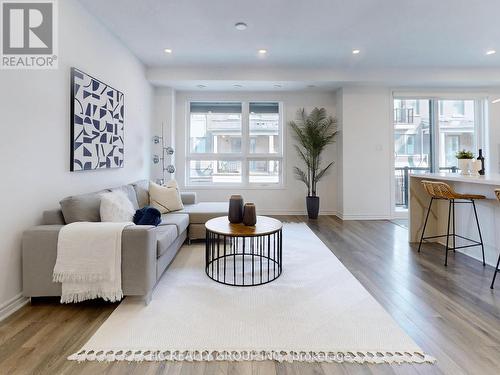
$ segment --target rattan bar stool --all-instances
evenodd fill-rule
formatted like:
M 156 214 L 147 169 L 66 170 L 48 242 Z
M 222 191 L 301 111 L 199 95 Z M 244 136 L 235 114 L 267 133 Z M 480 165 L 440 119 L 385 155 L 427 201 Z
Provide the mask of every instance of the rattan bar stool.
M 492 281 L 490 288 L 493 290 L 496 277 L 499 270 L 500 262 L 500 253 L 499 255 L 495 269 L 494 275 Z M 496 189 L 495 192 L 495 194 L 498 200 L 500 201 L 500 189 Z
M 485 195 L 467 194 L 461 194 L 454 191 L 451 186 L 443 182 L 431 181 L 424 180 L 422 183 L 425 190 L 431 197 L 430 203 L 428 208 L 424 225 L 422 232 L 418 250 L 419 253 L 424 240 L 446 237 L 445 260 L 444 266 L 447 266 L 448 254 L 449 250 L 453 250 L 470 247 L 481 246 L 482 251 L 483 267 L 485 264 L 484 247 L 475 202 L 477 200 L 486 199 Z M 478 241 L 459 235 L 455 233 L 455 203 L 472 203 L 480 241 Z M 427 237 L 424 236 L 428 220 L 434 200 L 447 200 L 449 203 L 448 215 L 447 234 Z M 473 244 L 461 246 L 456 246 L 456 237 L 470 242 Z M 453 240 L 453 247 L 449 246 L 450 240 L 450 236 Z M 452 225 L 452 232 L 450 235 L 450 222 Z

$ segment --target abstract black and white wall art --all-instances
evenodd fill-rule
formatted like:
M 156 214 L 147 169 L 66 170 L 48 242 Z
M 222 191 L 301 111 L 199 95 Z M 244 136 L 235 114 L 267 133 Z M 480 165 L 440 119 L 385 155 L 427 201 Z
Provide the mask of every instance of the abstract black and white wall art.
M 71 68 L 71 156 L 70 167 L 71 171 L 76 171 L 115 168 L 123 167 L 124 161 L 124 94 L 110 86 L 75 68 Z

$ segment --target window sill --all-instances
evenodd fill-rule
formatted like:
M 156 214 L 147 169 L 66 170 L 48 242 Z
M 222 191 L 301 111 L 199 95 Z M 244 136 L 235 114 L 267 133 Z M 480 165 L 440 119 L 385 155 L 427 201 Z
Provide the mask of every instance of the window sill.
M 234 184 L 236 185 L 187 185 L 183 187 L 183 190 L 211 190 L 215 189 L 220 190 L 237 190 L 235 189 L 242 190 L 285 190 L 286 188 L 283 184 L 275 185 L 240 185 Z

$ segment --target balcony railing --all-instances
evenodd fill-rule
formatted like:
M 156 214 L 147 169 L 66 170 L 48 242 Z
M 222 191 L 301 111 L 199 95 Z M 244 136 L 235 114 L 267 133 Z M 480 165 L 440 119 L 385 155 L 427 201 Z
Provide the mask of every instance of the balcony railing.
M 405 124 L 413 124 L 414 120 L 414 109 L 412 108 L 394 108 L 394 120 L 396 123 Z
M 395 180 L 396 188 L 395 192 L 396 196 L 396 206 L 403 208 L 408 208 L 409 184 L 409 175 L 412 173 L 421 173 L 430 172 L 430 167 L 395 167 Z M 449 172 L 456 173 L 458 170 L 458 168 L 454 166 L 450 167 L 439 167 L 440 172 Z

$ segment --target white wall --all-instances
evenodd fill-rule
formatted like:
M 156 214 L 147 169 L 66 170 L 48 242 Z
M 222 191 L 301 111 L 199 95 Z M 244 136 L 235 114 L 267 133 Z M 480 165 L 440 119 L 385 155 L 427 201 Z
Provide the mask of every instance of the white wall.
M 29 71 L 0 71 L 0 121 L 2 133 L 0 140 L 0 193 L 3 213 L 0 228 L 0 312 L 21 293 L 21 235 L 23 230 L 40 222 L 42 210 L 58 207 L 58 201 L 67 195 L 92 191 L 145 178 L 149 175 L 150 157 L 150 138 L 152 88 L 145 78 L 145 70 L 141 63 L 112 35 L 74 0 L 59 1 L 59 69 L 52 71 L 45 70 Z M 75 66 L 120 90 L 125 93 L 125 167 L 121 169 L 87 172 L 69 172 L 70 129 L 69 121 L 70 83 L 70 66 Z
M 391 121 L 391 91 L 387 88 L 369 87 L 345 87 L 338 91 L 339 98 L 338 102 L 341 107 L 338 111 L 341 115 L 340 119 L 341 125 L 339 157 L 342 162 L 341 173 L 339 173 L 339 195 L 342 201 L 339 211 L 339 216 L 344 219 L 383 219 L 390 218 L 392 213 L 391 202 L 391 177 L 393 165 L 391 163 L 391 144 L 392 140 Z
M 290 214 L 304 214 L 306 190 L 304 184 L 295 180 L 293 173 L 293 166 L 300 165 L 293 147 L 294 142 L 286 122 L 296 118 L 297 111 L 302 108 L 309 110 L 315 107 L 325 107 L 330 115 L 335 116 L 336 112 L 336 95 L 332 92 L 310 92 L 304 91 L 290 92 L 185 92 L 180 91 L 176 93 L 175 120 L 176 177 L 182 190 L 196 191 L 200 201 L 226 201 L 231 194 L 242 193 L 246 201 L 255 201 L 259 213 Z M 255 100 L 278 101 L 283 102 L 285 138 L 285 186 L 281 189 L 251 189 L 231 188 L 209 189 L 186 187 L 184 177 L 186 148 L 187 104 L 188 100 Z M 321 213 L 326 214 L 337 213 L 337 202 L 336 165 L 334 165 L 329 173 L 318 185 L 318 191 L 321 198 Z M 336 146 L 332 145 L 324 154 L 324 161 L 336 159 Z M 167 134 L 171 129 L 166 129 Z
M 169 164 L 174 164 L 176 154 L 169 156 L 163 154 L 162 147 L 173 146 L 175 142 L 175 128 L 173 125 L 175 121 L 175 97 L 176 93 L 174 89 L 163 87 L 156 87 L 154 90 L 154 102 L 152 132 L 153 136 L 163 136 L 163 141 L 156 145 L 152 145 L 152 152 L 160 157 L 165 156 L 165 166 Z M 165 178 L 167 180 L 173 176 L 166 172 L 162 173 L 163 164 L 160 160 L 160 163 L 152 166 L 151 174 L 151 178 L 154 182 L 157 179 Z
M 488 90 L 489 99 L 488 116 L 489 127 L 486 133 L 486 146 L 488 147 L 486 164 L 488 172 L 495 173 L 500 173 L 500 103 L 491 103 L 491 101 L 500 98 L 500 88 L 492 88 Z

